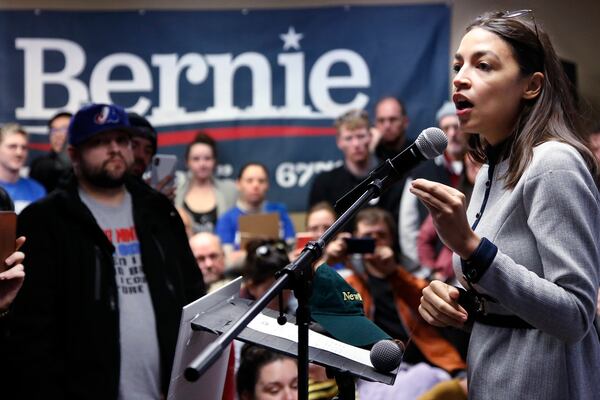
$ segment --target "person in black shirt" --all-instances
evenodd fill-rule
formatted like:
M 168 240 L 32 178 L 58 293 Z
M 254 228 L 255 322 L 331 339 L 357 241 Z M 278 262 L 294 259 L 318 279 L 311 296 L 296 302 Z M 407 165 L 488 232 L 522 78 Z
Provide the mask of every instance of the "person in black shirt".
M 384 161 L 395 156 L 407 148 L 411 143 L 406 136 L 406 130 L 409 124 L 409 118 L 406 113 L 406 109 L 403 103 L 399 99 L 392 97 L 383 97 L 377 103 L 375 107 L 375 127 L 371 130 L 373 137 L 371 147 L 380 161 Z
M 314 179 L 309 196 L 309 208 L 323 200 L 333 206 L 344 194 L 360 183 L 377 164 L 377 160 L 369 150 L 372 138 L 369 128 L 369 119 L 367 111 L 357 110 L 351 110 L 338 118 L 335 123 L 337 129 L 336 142 L 344 157 L 344 164 L 330 171 L 322 173 Z M 404 184 L 400 181 L 391 187 L 378 198 L 372 200 L 370 204 L 383 208 L 391 212 L 394 218 L 398 217 L 399 206 Z M 336 212 L 340 214 L 345 210 L 336 208 Z
M 142 177 L 150 164 L 153 156 L 157 153 L 157 131 L 149 122 L 146 118 L 135 113 L 128 113 L 128 117 L 131 125 L 133 128 L 131 142 L 134 159 L 130 169 L 130 173 L 138 177 Z
M 48 193 L 55 189 L 59 184 L 61 180 L 66 178 L 71 170 L 71 164 L 68 156 L 66 152 L 66 145 L 67 131 L 72 115 L 72 113 L 61 111 L 53 116 L 48 122 L 49 134 L 49 140 L 51 148 L 49 153 L 40 156 L 34 159 L 31 164 L 29 176 L 42 184 Z

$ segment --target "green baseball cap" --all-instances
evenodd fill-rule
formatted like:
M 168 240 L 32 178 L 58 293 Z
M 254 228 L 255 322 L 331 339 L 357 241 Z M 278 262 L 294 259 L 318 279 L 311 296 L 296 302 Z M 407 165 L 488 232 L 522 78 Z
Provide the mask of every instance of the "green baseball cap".
M 351 286 L 332 268 L 326 264 L 322 264 L 316 271 L 314 276 L 312 294 L 309 301 L 312 319 L 317 322 L 336 339 L 348 344 L 359 347 L 368 346 L 385 339 L 392 338 L 364 315 L 362 298 L 358 292 Z

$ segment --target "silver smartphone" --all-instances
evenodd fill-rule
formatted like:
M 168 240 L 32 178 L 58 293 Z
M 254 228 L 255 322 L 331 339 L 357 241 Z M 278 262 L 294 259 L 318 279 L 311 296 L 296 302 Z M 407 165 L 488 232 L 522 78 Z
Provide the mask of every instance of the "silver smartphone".
M 151 178 L 150 182 L 153 187 L 156 187 L 165 177 L 174 175 L 176 167 L 177 161 L 177 156 L 169 154 L 157 154 L 153 156 L 151 164 Z M 173 179 L 169 186 L 171 186 L 175 183 Z

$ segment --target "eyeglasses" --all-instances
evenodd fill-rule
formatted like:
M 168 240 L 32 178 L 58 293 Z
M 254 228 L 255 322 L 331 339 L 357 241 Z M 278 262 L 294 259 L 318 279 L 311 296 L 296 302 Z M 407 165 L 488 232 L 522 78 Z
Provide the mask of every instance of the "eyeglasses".
M 267 257 L 273 253 L 277 252 L 281 254 L 287 254 L 286 247 L 284 243 L 280 242 L 276 242 L 272 243 L 264 244 L 256 248 L 255 252 L 256 258 L 262 258 Z
M 538 29 L 533 10 L 529 9 L 522 9 L 524 10 L 509 11 L 505 11 L 500 13 L 500 17 L 507 18 L 520 18 L 525 19 L 531 21 L 534 27 L 535 32 L 537 40 L 538 51 L 540 52 L 542 62 L 542 66 L 544 63 L 545 55 L 545 51 L 539 35 Z
M 62 127 L 59 127 L 51 128 L 49 132 L 51 133 L 49 134 L 60 133 L 65 133 L 68 131 L 68 127 L 66 126 Z
M 533 10 L 529 9 L 521 9 L 523 10 L 508 11 L 504 11 L 501 16 L 505 18 L 519 18 L 519 17 L 528 19 L 532 21 L 538 41 L 541 45 L 537 25 L 534 14 Z

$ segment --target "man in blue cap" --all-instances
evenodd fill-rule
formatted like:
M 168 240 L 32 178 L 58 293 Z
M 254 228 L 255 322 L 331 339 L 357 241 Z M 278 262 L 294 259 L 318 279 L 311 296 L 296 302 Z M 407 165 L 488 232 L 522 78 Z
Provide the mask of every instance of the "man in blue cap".
M 67 134 L 68 128 L 72 114 L 65 111 L 60 111 L 53 116 L 48 122 L 48 131 L 50 150 L 47 154 L 43 154 L 32 160 L 30 167 L 29 177 L 36 180 L 43 185 L 48 193 L 55 189 L 69 174 L 71 170 L 71 166 L 67 152 Z
M 92 104 L 81 109 L 74 116 L 68 129 L 69 143 L 68 150 L 75 174 L 67 185 L 24 211 L 18 221 L 19 234 L 29 238 L 23 250 L 27 255 L 28 277 L 14 305 L 10 348 L 13 356 L 3 362 L 12 369 L 6 382 L 18 390 L 11 398 L 158 399 L 166 397 L 182 307 L 204 294 L 204 284 L 190 249 L 181 219 L 167 198 L 154 191 L 138 179 L 132 179 L 128 172 L 133 160 L 131 145 L 131 127 L 126 112 L 116 105 Z

